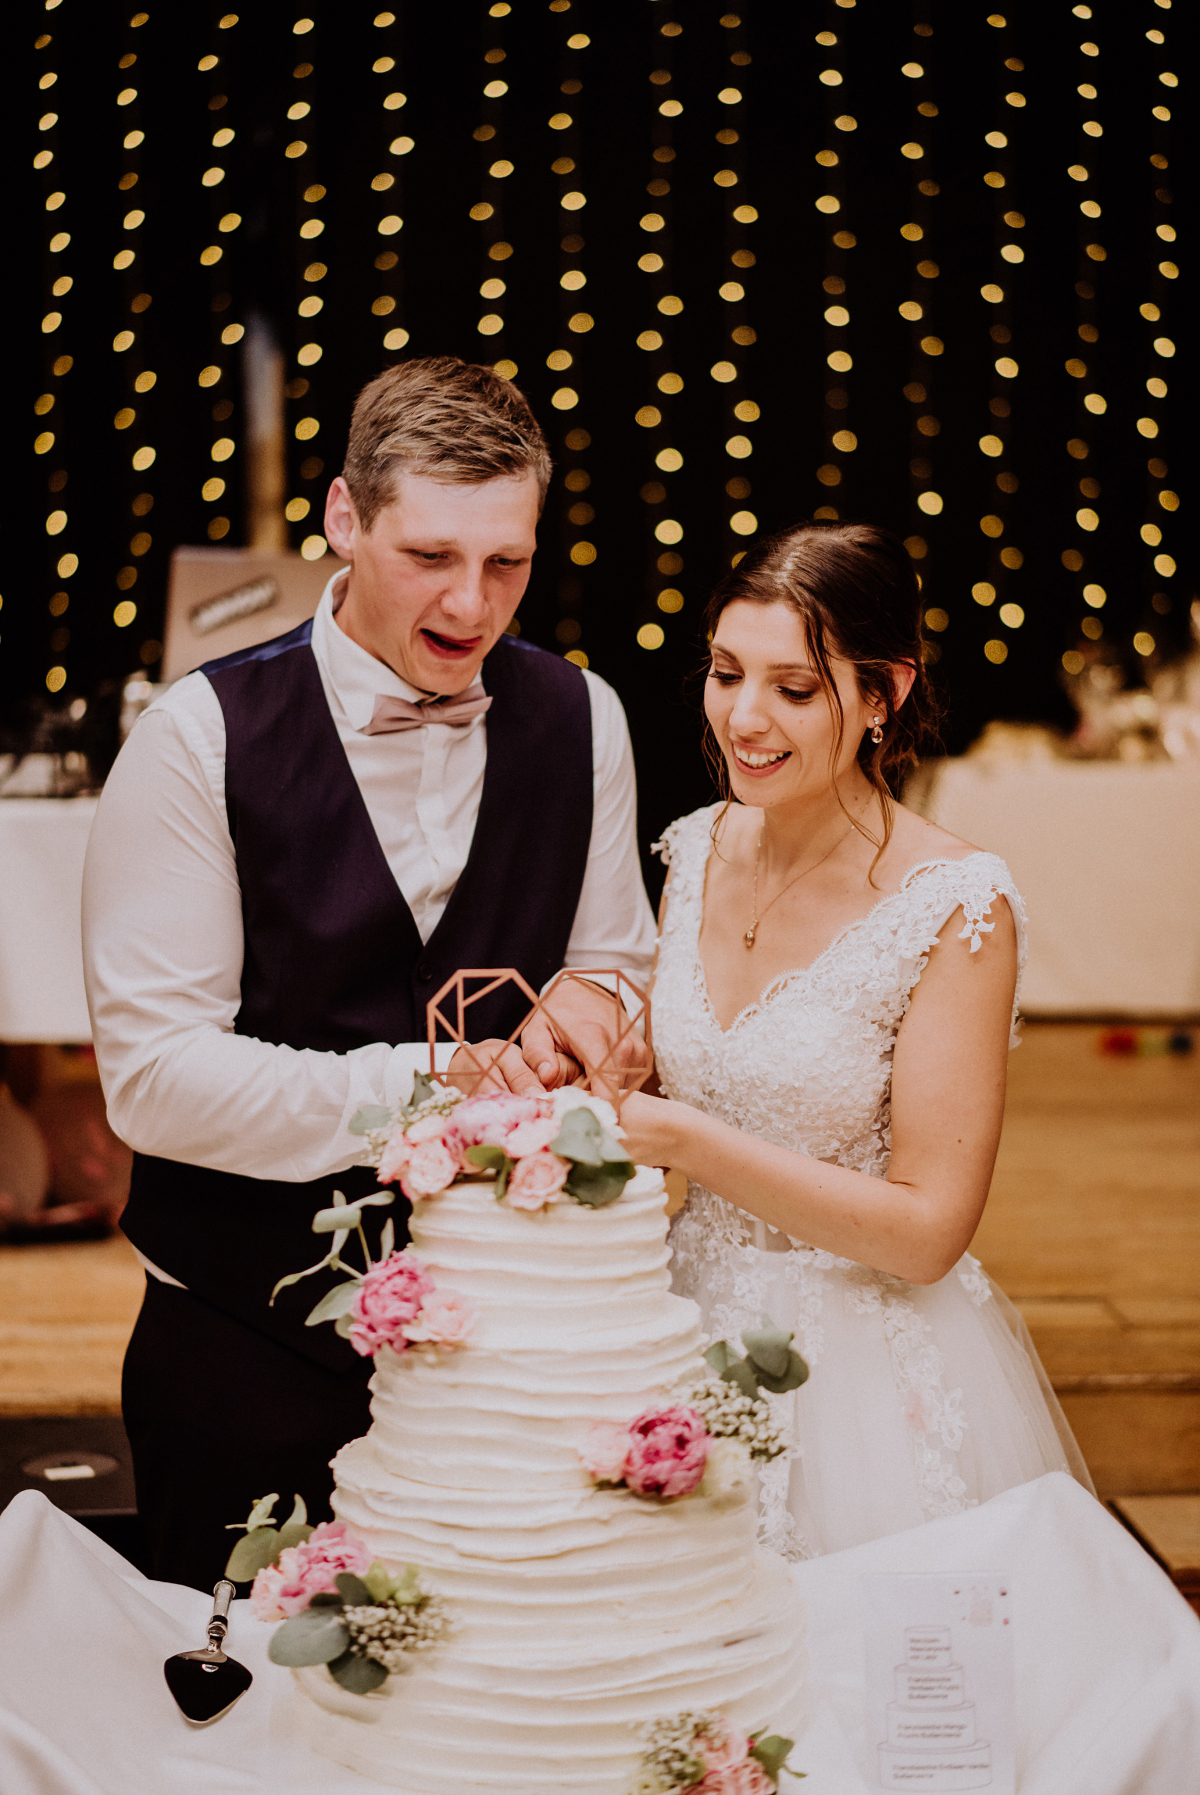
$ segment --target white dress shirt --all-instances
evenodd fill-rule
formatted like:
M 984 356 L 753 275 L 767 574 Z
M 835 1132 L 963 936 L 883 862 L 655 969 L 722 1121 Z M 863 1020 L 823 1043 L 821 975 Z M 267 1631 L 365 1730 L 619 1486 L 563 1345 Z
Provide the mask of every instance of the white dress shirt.
M 196 671 L 171 686 L 138 719 L 105 784 L 89 842 L 83 894 L 84 962 L 94 1040 L 111 1123 L 119 1138 L 143 1153 L 260 1178 L 306 1182 L 355 1164 L 359 1144 L 346 1128 L 361 1104 L 394 1104 L 408 1096 L 414 1071 L 428 1065 L 427 1043 L 370 1044 L 344 1054 L 291 1048 L 235 1034 L 244 950 L 241 897 L 224 801 L 224 715 L 208 677 Z M 417 692 L 348 637 L 335 621 L 337 575 L 325 590 L 314 620 L 312 648 L 337 732 L 390 868 L 425 941 L 432 934 L 469 856 L 486 764 L 487 715 L 459 728 L 440 723 L 391 734 L 363 735 L 378 693 L 417 700 Z M 604 681 L 585 669 L 593 738 L 593 823 L 585 876 L 567 951 L 566 966 L 622 968 L 643 985 L 651 969 L 656 931 L 638 867 L 634 765 L 620 699 Z

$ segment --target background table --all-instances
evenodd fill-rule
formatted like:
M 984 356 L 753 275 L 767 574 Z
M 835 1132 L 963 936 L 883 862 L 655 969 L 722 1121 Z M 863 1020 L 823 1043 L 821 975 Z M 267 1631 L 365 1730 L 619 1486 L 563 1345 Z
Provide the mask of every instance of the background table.
M 92 1039 L 83 981 L 80 911 L 84 854 L 98 799 L 87 797 L 71 799 L 10 798 L 0 800 L 0 1040 L 17 1042 L 87 1043 Z
M 929 819 L 1006 860 L 1028 907 L 1030 951 L 1021 1004 L 1028 1014 L 1190 1018 L 1200 1015 L 1200 767 L 1164 762 L 1000 762 L 981 757 L 946 760 L 917 791 L 916 804 Z

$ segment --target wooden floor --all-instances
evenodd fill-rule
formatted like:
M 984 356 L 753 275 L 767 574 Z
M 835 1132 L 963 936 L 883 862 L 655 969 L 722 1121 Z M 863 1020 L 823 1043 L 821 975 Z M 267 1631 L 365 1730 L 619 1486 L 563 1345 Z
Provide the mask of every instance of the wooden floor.
M 1200 1052 L 1190 1058 L 1108 1058 L 1096 1051 L 1100 1030 L 1086 1025 L 1031 1024 L 1023 1047 L 1012 1057 L 1008 1115 L 989 1206 L 973 1249 L 1022 1310 L 1103 1495 L 1200 1491 Z M 143 1273 L 120 1238 L 102 1244 L 0 1248 L 0 1416 L 117 1413 L 121 1357 L 139 1304 Z

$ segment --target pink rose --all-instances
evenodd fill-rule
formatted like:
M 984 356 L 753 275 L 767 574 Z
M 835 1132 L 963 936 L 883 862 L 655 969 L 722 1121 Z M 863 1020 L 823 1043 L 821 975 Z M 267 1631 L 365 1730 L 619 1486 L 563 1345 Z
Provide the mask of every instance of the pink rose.
M 558 1134 L 559 1126 L 553 1117 L 542 1117 L 519 1123 L 510 1131 L 504 1143 L 504 1149 L 514 1161 L 548 1148 Z
M 637 1418 L 629 1427 L 630 1442 L 625 1475 L 628 1486 L 638 1494 L 670 1498 L 690 1493 L 700 1483 L 713 1442 L 700 1415 L 692 1408 L 677 1406 L 660 1411 L 650 1411 Z
M 438 1194 L 452 1184 L 460 1169 L 459 1157 L 440 1139 L 425 1141 L 413 1147 L 400 1181 L 403 1193 L 412 1201 Z
M 407 1348 L 404 1326 L 415 1318 L 426 1295 L 434 1290 L 433 1281 L 414 1257 L 407 1252 L 398 1252 L 371 1268 L 362 1280 L 352 1308 L 351 1343 L 362 1356 L 371 1356 L 387 1344 L 400 1353 Z
M 570 1169 L 568 1162 L 543 1149 L 518 1160 L 508 1179 L 505 1195 L 510 1206 L 517 1209 L 538 1210 L 558 1201 Z
M 775 1795 L 776 1786 L 756 1759 L 745 1759 L 726 1767 L 709 1770 L 700 1782 L 688 1786 L 680 1795 Z
M 473 1145 L 493 1145 L 504 1148 L 508 1137 L 519 1124 L 535 1121 L 545 1115 L 546 1109 L 542 1100 L 499 1091 L 467 1099 L 453 1110 L 452 1119 L 454 1131 L 465 1147 Z
M 414 1319 L 404 1325 L 403 1331 L 406 1339 L 414 1343 L 432 1343 L 442 1345 L 457 1345 L 465 1336 L 474 1322 L 476 1313 L 472 1305 L 459 1292 L 435 1290 L 423 1296 L 420 1309 Z
M 379 1185 L 386 1185 L 397 1180 L 408 1164 L 412 1149 L 403 1129 L 396 1128 L 389 1136 L 384 1148 L 377 1174 Z
M 336 1575 L 344 1570 L 361 1576 L 369 1567 L 373 1556 L 365 1543 L 348 1535 L 345 1522 L 319 1523 L 308 1540 L 284 1550 L 276 1563 L 259 1572 L 253 1583 L 250 1599 L 255 1618 L 266 1620 L 284 1619 L 306 1608 L 315 1594 L 336 1589 Z
M 630 1439 L 628 1428 L 618 1423 L 600 1422 L 589 1428 L 579 1452 L 580 1459 L 591 1477 L 598 1482 L 620 1483 L 624 1479 L 626 1462 L 629 1453 Z
M 710 1727 L 696 1736 L 695 1745 L 710 1771 L 723 1770 L 742 1763 L 747 1759 L 753 1742 L 749 1737 L 734 1727 L 722 1716 Z

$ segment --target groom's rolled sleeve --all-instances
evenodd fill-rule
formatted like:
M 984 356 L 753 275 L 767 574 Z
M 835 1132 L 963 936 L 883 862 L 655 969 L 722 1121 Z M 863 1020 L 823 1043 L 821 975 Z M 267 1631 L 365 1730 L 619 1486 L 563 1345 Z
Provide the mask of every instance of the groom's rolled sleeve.
M 656 935 L 655 922 L 643 884 L 637 842 L 637 797 L 633 758 L 625 714 L 615 691 L 594 673 L 584 670 L 591 706 L 593 741 L 593 819 L 587 867 L 565 958 L 566 967 L 620 969 L 644 987 L 652 971 Z
M 413 1071 L 429 1064 L 427 1045 L 374 1043 L 344 1054 L 295 1049 L 235 1034 L 244 949 L 241 898 L 223 796 L 224 731 L 219 704 L 206 679 L 195 674 L 139 719 L 104 788 L 88 847 L 82 896 L 85 974 L 95 1047 L 112 1127 L 125 1142 L 142 1153 L 259 1178 L 305 1181 L 343 1170 L 358 1159 L 358 1143 L 346 1130 L 352 1114 L 363 1103 L 393 1104 L 410 1093 Z

